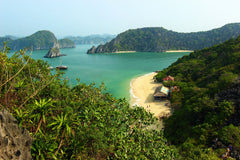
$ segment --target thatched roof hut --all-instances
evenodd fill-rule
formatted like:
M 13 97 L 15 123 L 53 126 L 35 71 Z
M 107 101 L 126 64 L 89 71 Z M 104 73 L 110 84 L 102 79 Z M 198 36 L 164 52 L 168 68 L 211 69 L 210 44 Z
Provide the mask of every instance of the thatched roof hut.
M 157 87 L 154 93 L 154 99 L 157 100 L 167 99 L 169 96 L 169 88 L 162 86 L 158 87 Z

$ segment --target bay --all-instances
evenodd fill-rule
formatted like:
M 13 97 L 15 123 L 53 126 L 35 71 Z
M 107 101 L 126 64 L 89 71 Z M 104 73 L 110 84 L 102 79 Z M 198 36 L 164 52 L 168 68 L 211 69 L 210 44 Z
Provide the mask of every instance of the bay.
M 96 86 L 100 85 L 103 81 L 108 92 L 112 94 L 117 98 L 125 98 L 130 101 L 130 95 L 129 91 L 130 83 L 132 79 L 137 77 L 157 70 L 161 70 L 169 66 L 179 58 L 185 55 L 189 55 L 189 52 L 167 53 L 153 53 L 145 52 L 125 53 L 91 54 L 86 54 L 87 50 L 93 46 L 91 45 L 77 45 L 76 48 L 72 48 L 60 49 L 61 54 L 67 54 L 67 56 L 60 57 L 54 58 L 43 58 L 48 51 L 47 50 L 33 51 L 32 54 L 32 58 L 37 59 L 42 59 L 48 62 L 51 66 L 55 67 L 60 64 L 68 66 L 68 70 L 64 71 L 65 72 L 64 77 L 69 80 L 69 84 L 73 86 L 77 84 L 77 78 L 79 78 L 81 82 L 88 84 L 92 83 L 96 83 Z

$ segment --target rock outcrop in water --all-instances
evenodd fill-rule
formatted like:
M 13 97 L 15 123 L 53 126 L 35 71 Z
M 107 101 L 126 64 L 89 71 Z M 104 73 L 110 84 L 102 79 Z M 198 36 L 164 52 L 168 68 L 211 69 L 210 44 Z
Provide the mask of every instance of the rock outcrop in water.
M 28 160 L 32 159 L 31 154 L 31 148 L 32 140 L 30 135 L 28 131 L 24 129 L 19 128 L 18 124 L 16 119 L 12 117 L 12 115 L 8 112 L 4 110 L 0 112 L 0 159 L 3 160 L 11 160 L 9 159 L 18 160 Z
M 45 58 L 52 58 L 62 56 L 66 56 L 66 54 L 61 54 L 60 52 L 59 45 L 57 42 L 56 45 L 55 43 L 53 47 L 49 49 L 48 53 L 43 57 Z
M 96 52 L 96 47 L 94 46 L 86 52 L 89 54 L 97 53 Z

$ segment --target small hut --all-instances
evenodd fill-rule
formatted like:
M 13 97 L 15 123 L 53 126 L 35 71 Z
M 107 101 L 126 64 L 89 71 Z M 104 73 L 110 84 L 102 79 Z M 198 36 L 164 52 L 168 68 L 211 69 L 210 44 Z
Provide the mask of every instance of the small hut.
M 174 81 L 174 77 L 173 77 L 169 75 L 170 76 L 168 76 L 164 78 L 163 77 L 163 81 Z
M 169 88 L 162 86 L 158 87 L 157 87 L 154 93 L 154 99 L 157 100 L 163 100 L 168 98 L 169 96 Z

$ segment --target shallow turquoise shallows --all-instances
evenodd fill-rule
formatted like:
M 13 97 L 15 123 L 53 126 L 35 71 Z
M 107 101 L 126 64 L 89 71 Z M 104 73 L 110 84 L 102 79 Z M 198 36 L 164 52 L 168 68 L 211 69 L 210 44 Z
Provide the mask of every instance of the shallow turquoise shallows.
M 70 84 L 73 85 L 77 84 L 76 78 L 79 78 L 81 83 L 82 82 L 89 84 L 93 82 L 98 86 L 103 81 L 108 92 L 109 92 L 118 98 L 126 98 L 128 101 L 130 96 L 129 89 L 130 83 L 132 79 L 138 76 L 158 70 L 161 70 L 167 67 L 181 57 L 190 53 L 142 53 L 144 52 L 136 53 L 122 53 L 100 54 L 86 54 L 87 50 L 93 46 L 91 45 L 77 45 L 76 48 L 61 49 L 61 54 L 67 54 L 67 56 L 60 57 L 54 58 L 43 58 L 48 51 L 47 50 L 35 51 L 31 54 L 34 59 L 40 59 L 47 60 L 51 66 L 55 67 L 60 64 L 68 66 L 68 70 L 65 71 L 64 77 L 69 79 Z

